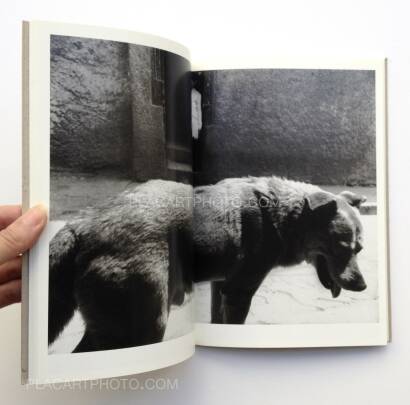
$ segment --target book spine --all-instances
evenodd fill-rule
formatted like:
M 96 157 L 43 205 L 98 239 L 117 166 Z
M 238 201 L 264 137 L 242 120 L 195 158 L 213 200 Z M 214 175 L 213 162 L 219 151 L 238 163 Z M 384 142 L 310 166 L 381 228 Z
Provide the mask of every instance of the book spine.
M 22 212 L 28 210 L 30 202 L 29 173 L 29 147 L 30 143 L 29 132 L 30 125 L 29 114 L 29 28 L 29 22 L 23 21 L 22 28 L 22 119 Z M 26 384 L 28 380 L 28 332 L 29 310 L 28 288 L 29 280 L 28 274 L 29 252 L 23 254 L 22 273 L 22 295 L 21 318 L 21 383 Z

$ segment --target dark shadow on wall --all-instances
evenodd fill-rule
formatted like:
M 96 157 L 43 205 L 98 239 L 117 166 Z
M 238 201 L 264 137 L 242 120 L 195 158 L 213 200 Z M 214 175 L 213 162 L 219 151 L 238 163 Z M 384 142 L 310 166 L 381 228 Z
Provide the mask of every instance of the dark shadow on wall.
M 213 183 L 227 177 L 253 175 L 257 176 L 274 175 L 320 184 L 357 185 L 367 186 L 376 184 L 375 139 L 375 71 L 262 69 L 258 70 L 239 70 L 209 71 L 198 73 L 202 83 L 202 128 L 198 142 L 200 150 L 196 152 L 198 171 L 195 175 L 195 184 Z

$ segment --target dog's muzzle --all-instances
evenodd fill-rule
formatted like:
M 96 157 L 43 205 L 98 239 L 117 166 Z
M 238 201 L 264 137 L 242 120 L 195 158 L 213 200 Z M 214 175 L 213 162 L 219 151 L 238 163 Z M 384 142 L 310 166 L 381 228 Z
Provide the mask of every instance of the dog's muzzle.
M 344 268 L 340 269 L 338 263 L 334 263 L 323 255 L 318 255 L 314 258 L 313 263 L 317 271 L 319 279 L 323 286 L 331 291 L 333 298 L 338 298 L 342 288 L 347 290 L 359 292 L 365 290 L 367 287 L 366 283 L 358 267 L 357 262 L 355 257 L 352 258 Z

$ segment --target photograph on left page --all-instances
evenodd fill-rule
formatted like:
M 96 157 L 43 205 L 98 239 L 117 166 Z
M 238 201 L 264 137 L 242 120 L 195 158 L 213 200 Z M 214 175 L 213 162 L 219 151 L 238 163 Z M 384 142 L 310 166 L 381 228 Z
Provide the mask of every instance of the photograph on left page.
M 50 220 L 48 322 L 48 354 L 92 352 L 140 346 L 171 340 L 190 333 L 193 326 L 191 312 L 192 297 L 191 264 L 192 183 L 191 120 L 189 61 L 171 52 L 145 46 L 105 40 L 51 34 L 50 45 Z

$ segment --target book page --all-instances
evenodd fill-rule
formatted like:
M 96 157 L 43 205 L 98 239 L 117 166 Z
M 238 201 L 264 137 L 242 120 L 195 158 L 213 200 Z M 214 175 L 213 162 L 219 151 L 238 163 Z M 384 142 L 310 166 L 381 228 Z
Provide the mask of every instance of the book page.
M 25 132 L 25 208 L 41 202 L 49 209 L 49 222 L 40 240 L 30 252 L 25 273 L 23 303 L 23 381 L 33 383 L 88 379 L 139 373 L 168 366 L 182 361 L 194 354 L 190 239 L 192 216 L 192 160 L 191 151 L 189 54 L 185 48 L 168 40 L 148 35 L 95 27 L 33 22 L 26 26 L 28 44 L 25 117 L 28 126 Z
M 193 82 L 193 127 L 198 128 L 194 141 L 195 173 L 194 241 L 195 255 L 195 295 L 196 343 L 202 345 L 236 347 L 305 347 L 383 345 L 389 341 L 388 296 L 385 104 L 385 61 L 381 59 L 370 60 L 302 59 L 264 57 L 247 61 L 243 58 L 194 63 Z

